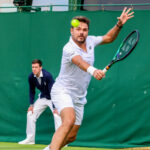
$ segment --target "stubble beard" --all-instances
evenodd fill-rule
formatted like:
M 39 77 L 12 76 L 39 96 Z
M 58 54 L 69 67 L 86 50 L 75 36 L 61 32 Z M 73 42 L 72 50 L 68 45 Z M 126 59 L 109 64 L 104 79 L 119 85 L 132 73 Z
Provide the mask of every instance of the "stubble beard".
M 83 36 L 83 40 L 80 40 L 76 39 L 76 43 L 77 41 L 80 45 L 81 44 L 85 43 L 86 38 L 84 37 Z

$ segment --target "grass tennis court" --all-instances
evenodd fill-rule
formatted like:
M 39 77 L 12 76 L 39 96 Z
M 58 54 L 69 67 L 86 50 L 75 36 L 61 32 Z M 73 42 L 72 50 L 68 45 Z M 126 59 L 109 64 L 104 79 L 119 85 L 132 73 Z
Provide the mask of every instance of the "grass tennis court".
M 54 119 L 51 112 L 47 107 L 47 109 L 37 122 L 37 136 L 36 138 L 39 144 L 33 145 L 18 145 L 17 143 L 20 139 L 24 139 L 27 120 L 27 110 L 29 106 L 29 96 L 28 75 L 32 72 L 31 64 L 32 60 L 37 58 L 43 60 L 43 68 L 51 72 L 55 79 L 58 75 L 60 68 L 63 48 L 70 38 L 70 23 L 72 18 L 76 16 L 85 16 L 89 18 L 91 22 L 89 35 L 100 36 L 106 34 L 109 29 L 116 27 L 117 19 L 121 13 L 123 7 L 122 5 L 120 10 L 106 10 L 101 4 L 103 11 L 66 11 L 58 12 L 40 11 L 29 13 L 22 12 L 8 13 L 0 13 L 1 26 L 0 31 L 1 35 L 0 36 L 0 63 L 1 67 L 0 80 L 1 85 L 0 88 L 1 93 L 0 96 L 0 150 L 42 150 L 47 145 L 41 145 L 49 142 L 54 132 Z M 94 66 L 97 68 L 102 69 L 107 65 L 114 55 L 123 39 L 131 32 L 136 29 L 139 30 L 141 36 L 138 45 L 130 56 L 124 61 L 114 65 L 103 80 L 97 81 L 93 77 L 88 89 L 87 100 L 82 127 L 81 127 L 77 136 L 77 140 L 69 147 L 64 148 L 63 150 L 150 150 L 150 123 L 149 119 L 150 115 L 150 70 L 148 69 L 150 65 L 150 53 L 149 49 L 150 45 L 149 38 L 149 32 L 150 21 L 148 21 L 147 16 L 150 16 L 150 10 L 144 10 L 135 10 L 135 17 L 128 22 L 122 29 L 114 43 L 96 47 L 95 53 L 92 57 L 96 59 Z M 122 148 L 125 147 L 133 147 L 135 146 L 139 148 Z M 115 7 L 113 3 L 111 7 Z M 87 48 L 91 49 L 91 45 Z M 36 96 L 38 98 L 38 92 Z
M 35 145 L 20 145 L 16 143 L 10 143 L 4 142 L 0 142 L 0 150 L 41 150 L 47 146 L 43 145 L 37 144 Z M 150 150 L 150 147 L 132 148 L 115 149 L 113 149 L 99 148 L 95 148 L 79 147 L 65 147 L 67 148 L 63 148 L 63 150 Z

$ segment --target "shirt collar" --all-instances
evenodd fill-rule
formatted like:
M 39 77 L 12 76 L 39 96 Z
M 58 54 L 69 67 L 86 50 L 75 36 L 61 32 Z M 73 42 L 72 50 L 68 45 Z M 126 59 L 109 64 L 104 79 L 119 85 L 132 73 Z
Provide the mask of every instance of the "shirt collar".
M 78 49 L 81 50 L 82 50 L 73 40 L 71 35 L 70 38 L 69 42 Z
M 40 76 L 36 78 L 43 77 L 43 73 L 41 69 Z M 36 75 L 33 76 L 36 77 Z

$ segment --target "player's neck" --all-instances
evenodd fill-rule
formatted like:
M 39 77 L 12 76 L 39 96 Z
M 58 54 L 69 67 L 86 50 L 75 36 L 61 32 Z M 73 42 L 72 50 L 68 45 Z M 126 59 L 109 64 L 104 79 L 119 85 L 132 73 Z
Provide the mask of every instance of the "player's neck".
M 86 46 L 86 42 L 82 43 L 75 41 L 74 41 L 78 46 L 86 52 L 87 52 Z
M 86 52 L 87 52 L 86 45 L 86 43 L 83 44 L 79 46 L 79 47 L 85 51 Z

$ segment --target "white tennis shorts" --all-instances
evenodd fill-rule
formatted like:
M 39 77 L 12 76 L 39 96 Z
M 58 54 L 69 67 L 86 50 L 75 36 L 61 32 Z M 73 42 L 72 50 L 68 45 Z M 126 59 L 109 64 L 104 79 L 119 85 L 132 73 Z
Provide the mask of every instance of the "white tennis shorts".
M 86 98 L 83 98 L 81 99 L 73 97 L 69 94 L 67 93 L 69 92 L 65 92 L 67 91 L 59 87 L 57 87 L 57 88 L 53 86 L 51 91 L 51 95 L 52 101 L 59 113 L 65 108 L 67 107 L 71 107 L 74 108 L 76 114 L 76 118 L 75 125 L 81 125 L 82 123 L 84 112 L 84 105 L 85 105 L 87 101 Z

